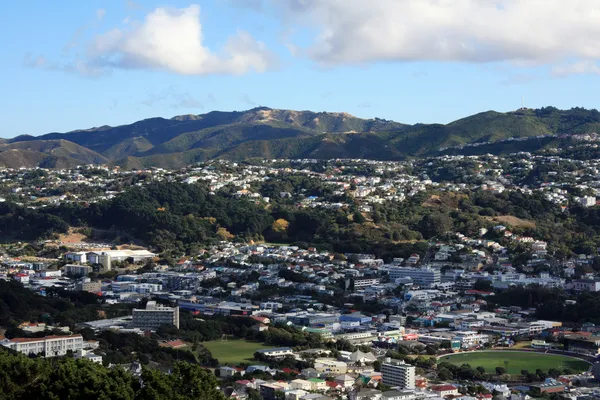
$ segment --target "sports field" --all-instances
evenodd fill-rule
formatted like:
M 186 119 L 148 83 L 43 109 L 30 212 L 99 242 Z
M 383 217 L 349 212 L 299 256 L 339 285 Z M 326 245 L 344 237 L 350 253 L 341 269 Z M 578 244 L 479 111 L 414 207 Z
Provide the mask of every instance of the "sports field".
M 481 366 L 485 368 L 487 372 L 493 373 L 496 367 L 501 367 L 506 368 L 508 373 L 513 374 L 520 374 L 522 370 L 527 370 L 534 373 L 538 368 L 547 371 L 551 368 L 563 369 L 568 368 L 580 372 L 588 370 L 590 364 L 581 360 L 567 356 L 530 352 L 489 351 L 487 352 L 480 352 L 462 353 L 441 357 L 437 362 L 449 362 L 455 365 L 469 364 L 474 368 Z
M 246 363 L 253 363 L 254 359 L 253 355 L 258 350 L 270 347 L 257 342 L 254 342 L 237 339 L 229 339 L 225 341 L 218 340 L 205 342 L 202 343 L 212 354 L 214 358 L 218 359 L 221 364 L 237 365 L 243 362 Z

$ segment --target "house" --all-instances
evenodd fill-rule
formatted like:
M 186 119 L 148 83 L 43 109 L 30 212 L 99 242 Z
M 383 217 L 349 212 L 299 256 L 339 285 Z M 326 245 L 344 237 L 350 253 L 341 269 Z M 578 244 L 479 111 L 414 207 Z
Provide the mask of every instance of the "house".
M 260 371 L 269 373 L 273 374 L 273 370 L 267 366 L 261 365 L 252 365 L 247 367 L 245 372 L 249 374 L 255 371 Z
M 392 391 L 387 391 L 382 393 L 381 398 L 381 400 L 412 400 L 416 398 L 415 392 L 411 391 L 406 391 L 390 390 Z
M 83 358 L 84 359 L 91 361 L 95 363 L 102 364 L 103 359 L 101 355 L 97 355 L 88 350 L 82 349 L 78 349 L 74 354 L 74 358 L 77 359 Z
M 271 322 L 270 318 L 263 316 L 254 315 L 250 317 L 252 319 L 259 322 L 260 323 L 266 325 L 270 324 Z
M 310 381 L 301 379 L 295 379 L 290 382 L 290 387 L 293 389 L 297 389 L 301 390 L 308 391 L 312 390 L 312 385 Z
M 300 400 L 333 400 L 332 398 L 321 394 L 315 393 L 310 393 L 301 397 Z
M 265 383 L 261 384 L 259 390 L 262 397 L 266 400 L 275 400 L 277 397 L 276 393 L 285 391 L 288 387 L 288 384 L 284 382 L 273 382 L 271 383 Z
M 355 351 L 357 352 L 352 353 L 349 358 L 351 362 L 363 364 L 369 364 L 373 363 L 378 359 L 371 352 L 367 353 L 364 353 L 360 351 Z
M 255 325 L 251 328 L 255 331 L 260 332 L 266 331 L 270 328 L 267 325 L 260 323 Z
M 311 391 L 326 391 L 327 389 L 326 381 L 321 379 L 315 378 L 311 378 L 307 380 L 309 381 L 311 385 Z
M 439 385 L 438 386 L 434 386 L 430 389 L 440 397 L 453 396 L 458 396 L 459 394 L 458 388 L 452 385 Z
M 351 400 L 380 400 L 382 396 L 382 392 L 378 390 L 374 389 L 364 388 L 359 389 L 361 390 L 356 390 L 350 393 L 349 398 Z
M 232 399 L 243 400 L 248 398 L 248 394 L 247 393 L 246 388 L 240 388 L 226 387 L 228 388 L 223 388 L 223 394 L 224 394 L 226 398 Z
M 355 380 L 352 376 L 345 374 L 341 375 L 336 376 L 334 381 L 343 387 L 346 388 L 352 387 L 354 384 Z
M 341 390 L 345 389 L 343 386 L 336 382 L 332 381 L 326 381 L 327 388 L 328 392 L 330 390 Z
M 242 376 L 246 373 L 243 369 L 235 367 L 222 366 L 219 370 L 220 374 L 220 377 L 224 378 L 233 377 L 234 375 L 239 374 Z
M 293 356 L 293 353 L 294 354 L 292 349 L 288 347 L 283 347 L 283 348 L 261 349 L 256 352 L 267 358 L 283 358 L 287 356 Z
M 302 398 L 304 396 L 308 394 L 308 392 L 300 389 L 292 389 L 294 390 L 289 390 L 285 392 L 285 400 L 298 400 Z
M 316 358 L 314 364 L 314 369 L 320 373 L 335 374 L 345 374 L 348 369 L 347 363 L 339 361 L 329 358 Z

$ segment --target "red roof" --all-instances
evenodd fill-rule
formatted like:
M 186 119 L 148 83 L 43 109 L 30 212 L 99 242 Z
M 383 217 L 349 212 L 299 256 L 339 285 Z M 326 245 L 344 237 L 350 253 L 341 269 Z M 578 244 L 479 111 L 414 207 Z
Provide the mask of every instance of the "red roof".
M 186 343 L 181 340 L 174 340 L 172 341 L 168 341 L 167 344 L 168 345 L 171 347 L 175 348 L 177 347 L 181 347 L 186 345 Z
M 453 391 L 458 389 L 455 386 L 451 385 L 439 385 L 437 386 L 433 386 L 432 389 L 434 391 L 440 392 L 445 391 Z
M 299 374 L 299 371 L 294 370 L 290 368 L 284 368 L 281 370 L 285 373 L 292 374 Z
M 331 388 L 337 388 L 341 386 L 342 385 L 340 385 L 335 382 L 330 381 L 326 381 L 326 385 Z
M 11 342 L 18 343 L 34 342 L 39 341 L 56 339 L 81 337 L 83 336 L 79 334 L 76 334 L 72 335 L 65 335 L 61 336 L 59 335 L 55 335 L 37 338 L 15 338 L 11 339 Z

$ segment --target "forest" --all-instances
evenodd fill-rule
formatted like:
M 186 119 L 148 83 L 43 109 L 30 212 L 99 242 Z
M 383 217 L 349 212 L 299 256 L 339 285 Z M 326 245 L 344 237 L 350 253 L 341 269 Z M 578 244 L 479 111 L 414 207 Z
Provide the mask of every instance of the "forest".
M 560 258 L 582 253 L 595 254 L 600 244 L 600 213 L 597 208 L 586 208 L 575 205 L 566 210 L 545 199 L 541 193 L 526 194 L 515 190 L 494 194 L 482 190 L 451 193 L 432 190 L 420 193 L 401 202 L 389 202 L 373 205 L 370 213 L 359 211 L 359 203 L 351 198 L 342 198 L 344 206 L 336 209 L 301 207 L 296 200 L 279 198 L 278 193 L 289 192 L 320 196 L 331 201 L 336 201 L 330 189 L 314 178 L 284 177 L 276 181 L 267 181 L 253 188 L 264 196 L 275 196 L 270 203 L 236 197 L 228 187 L 213 194 L 205 184 L 153 183 L 140 187 L 131 187 L 113 199 L 90 204 L 80 203 L 66 203 L 38 209 L 25 208 L 9 202 L 0 204 L 0 234 L 4 240 L 29 240 L 50 238 L 72 227 L 83 227 L 118 232 L 120 242 L 141 242 L 160 252 L 176 256 L 197 253 L 204 246 L 227 240 L 246 242 L 270 242 L 295 244 L 305 247 L 311 246 L 340 253 L 371 253 L 386 260 L 396 257 L 406 257 L 412 253 L 424 254 L 429 246 L 423 241 L 442 237 L 448 233 L 459 232 L 472 237 L 479 235 L 480 228 L 492 228 L 495 217 L 515 217 L 527 223 L 507 227 L 517 234 L 531 236 L 548 242 L 550 253 Z M 486 238 L 503 242 L 503 238 L 489 232 Z M 511 248 L 513 254 L 519 254 L 519 248 Z
M 61 358 L 31 358 L 0 349 L 0 398 L 5 400 L 38 399 L 63 400 L 95 399 L 104 400 L 182 400 L 192 399 L 205 400 L 217 400 L 225 398 L 217 388 L 217 381 L 212 372 L 197 365 L 183 362 L 176 362 L 168 375 L 156 369 L 143 368 L 139 378 L 120 367 L 108 367 L 85 360 L 75 360 L 69 356 Z

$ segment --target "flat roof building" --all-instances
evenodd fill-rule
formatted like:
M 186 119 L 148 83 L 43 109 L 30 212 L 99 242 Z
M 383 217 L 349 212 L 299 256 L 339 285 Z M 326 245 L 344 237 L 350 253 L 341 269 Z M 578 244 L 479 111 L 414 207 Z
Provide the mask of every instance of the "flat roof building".
M 133 327 L 145 330 L 156 330 L 162 325 L 172 325 L 179 328 L 179 307 L 166 307 L 157 305 L 155 301 L 148 301 L 145 309 L 133 309 Z

